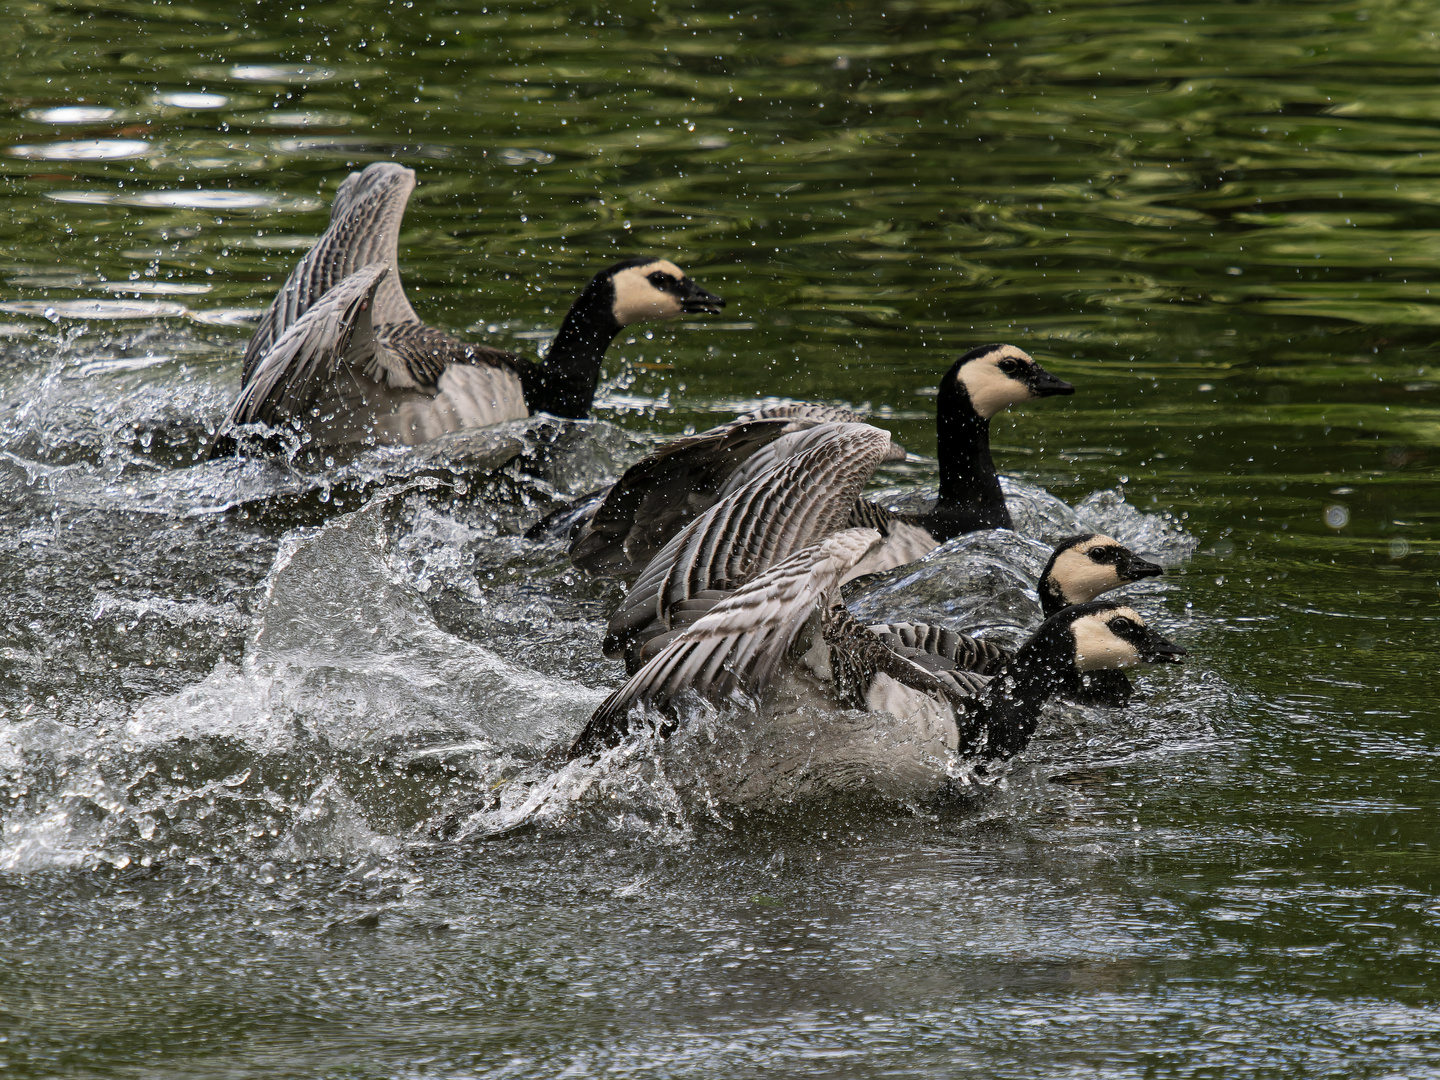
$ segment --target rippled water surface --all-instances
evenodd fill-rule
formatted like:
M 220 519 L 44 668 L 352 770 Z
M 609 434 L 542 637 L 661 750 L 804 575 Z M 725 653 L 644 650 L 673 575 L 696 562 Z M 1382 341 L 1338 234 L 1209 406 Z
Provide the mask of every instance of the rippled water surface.
M 1440 904 L 1433 612 L 1439 592 L 1435 325 L 1440 324 L 1440 6 L 1423 2 L 715 4 L 34 2 L 0 3 L 11 59 L 0 72 L 0 272 L 0 1063 L 11 1076 L 1217 1076 L 1416 1076 L 1440 1073 Z M 1079 390 L 1002 418 L 994 437 L 1027 538 L 975 535 L 854 600 L 865 613 L 926 614 L 1012 640 L 1032 619 L 1041 539 L 1081 523 L 1107 528 L 1172 566 L 1133 601 L 1193 653 L 1184 668 L 1141 675 L 1145 701 L 1122 712 L 1057 707 L 1003 782 L 917 803 L 820 799 L 766 814 L 708 806 L 686 795 L 682 766 L 642 745 L 527 810 L 505 778 L 580 724 L 621 674 L 597 646 L 619 586 L 568 571 L 561 548 L 521 536 L 544 511 L 613 475 L 660 437 L 713 423 L 761 397 L 836 400 L 869 410 L 914 452 L 877 479 L 894 496 L 934 482 L 933 386 L 955 354 L 997 339 L 1024 346 Z M 615 342 L 593 423 L 525 422 L 418 451 L 378 450 L 313 471 L 263 461 L 194 463 L 234 393 L 249 324 L 324 224 L 333 192 L 350 169 L 387 158 L 420 174 L 401 240 L 405 285 L 421 316 L 464 336 L 534 353 L 589 275 L 624 254 L 664 254 L 730 302 L 722 317 L 643 327 Z

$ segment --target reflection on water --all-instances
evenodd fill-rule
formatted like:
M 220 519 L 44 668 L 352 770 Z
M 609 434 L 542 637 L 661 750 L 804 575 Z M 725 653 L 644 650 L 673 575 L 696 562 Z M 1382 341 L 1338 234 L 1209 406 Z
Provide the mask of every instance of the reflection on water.
M 1437 592 L 1434 471 L 1440 116 L 1428 9 L 1394 2 L 1083 6 L 1002 1 L 724 8 L 481 4 L 191 5 L 0 6 L 17 59 L 0 74 L 5 297 L 0 335 L 0 992 L 9 1021 L 0 1062 L 23 1075 L 117 1072 L 273 1074 L 752 1074 L 1152 1074 L 1423 1075 L 1436 1060 L 1432 642 Z M 446 840 L 431 826 L 497 796 L 544 742 L 579 722 L 619 674 L 596 645 L 619 586 L 570 572 L 558 547 L 519 538 L 560 497 L 592 488 L 655 440 L 766 400 L 829 400 L 867 409 L 914 453 L 880 478 L 888 499 L 934 483 L 933 386 L 955 353 L 992 340 L 1014 340 L 1078 386 L 1076 398 L 998 419 L 993 440 L 1027 533 L 1099 524 L 1168 559 L 1167 577 L 1130 592 L 1193 656 L 1183 671 L 1143 674 L 1144 703 L 1118 713 L 1058 708 L 1006 780 L 947 801 L 829 803 L 775 816 L 714 812 L 666 782 L 664 756 L 637 751 L 533 828 L 481 843 Z M 400 250 L 408 295 L 426 320 L 533 356 L 595 269 L 638 251 L 667 255 L 730 301 L 725 321 L 653 326 L 616 340 L 591 425 L 521 424 L 434 447 L 298 465 L 195 461 L 232 397 L 248 327 L 314 236 L 345 173 L 378 159 L 418 170 Z M 986 535 L 883 581 L 858 606 L 946 617 L 1009 638 L 1031 621 L 1039 547 Z

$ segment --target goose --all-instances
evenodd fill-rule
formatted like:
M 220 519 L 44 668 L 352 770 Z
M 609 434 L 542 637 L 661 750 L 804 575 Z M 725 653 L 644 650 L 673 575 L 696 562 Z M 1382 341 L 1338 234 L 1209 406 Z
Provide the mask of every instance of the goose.
M 859 496 L 880 463 L 904 456 L 885 431 L 864 423 L 827 421 L 783 437 L 787 453 L 769 468 L 731 490 L 677 533 L 647 564 L 609 621 L 603 647 L 606 656 L 623 659 L 632 674 L 673 634 L 701 615 L 725 592 L 734 589 L 796 551 L 844 528 L 863 526 L 879 530 L 884 541 L 847 572 L 845 581 L 912 562 L 982 520 L 1010 522 L 992 467 L 995 502 L 965 505 L 946 501 L 944 483 L 937 507 L 923 514 L 897 514 Z M 942 415 L 953 417 L 955 409 L 946 409 L 945 386 L 969 396 L 963 381 L 967 367 L 978 362 L 998 375 L 983 374 L 972 382 L 987 407 L 999 400 L 996 377 L 1006 378 L 1011 398 L 1021 401 L 1030 384 L 1062 383 L 1034 365 L 1002 372 L 998 366 L 1014 361 L 1005 346 L 986 357 L 961 357 L 942 383 Z M 988 448 L 982 444 L 983 460 L 989 462 Z
M 647 565 L 673 533 L 747 481 L 796 451 L 803 431 L 820 423 L 861 420 L 856 414 L 826 406 L 780 406 L 668 445 L 631 467 L 609 491 L 572 541 L 570 553 L 574 565 L 595 575 L 632 576 Z M 959 357 L 940 380 L 936 416 L 940 487 L 935 505 L 921 515 L 888 515 L 866 502 L 857 508 L 858 521 L 878 525 L 884 520 L 905 520 L 924 533 L 932 547 L 964 532 L 1013 526 L 988 446 L 990 421 L 1002 409 L 1034 398 L 1073 394 L 1074 387 L 1045 370 L 1021 349 L 999 343 L 975 349 Z
M 1042 621 L 1072 606 L 1088 603 L 1104 593 L 1128 583 L 1164 574 L 1163 567 L 1140 557 L 1110 536 L 1090 533 L 1064 538 L 1054 548 L 1038 584 Z M 994 642 L 980 640 L 931 623 L 873 623 L 866 628 L 895 652 L 931 670 L 961 670 L 984 675 L 994 674 L 1010 661 L 1012 654 Z M 1115 706 L 1127 705 L 1133 697 L 1133 687 L 1123 670 L 1095 670 L 1071 679 L 1065 687 L 1065 697 L 1083 704 Z
M 569 760 L 589 757 L 618 744 L 637 726 L 648 726 L 659 712 L 658 734 L 666 737 L 679 727 L 684 704 L 698 700 L 717 707 L 738 704 L 768 729 L 741 764 L 752 793 L 778 782 L 791 783 L 797 770 L 823 768 L 874 782 L 876 771 L 944 780 L 944 762 L 957 757 L 983 763 L 1010 758 L 1028 745 L 1043 705 L 1082 673 L 1181 660 L 1186 651 L 1155 632 L 1127 605 L 1105 600 L 1072 605 L 1047 619 L 992 677 L 966 672 L 929 670 L 888 648 L 839 602 L 838 585 L 883 539 L 878 529 L 844 529 L 791 555 L 715 603 L 706 614 L 677 635 L 600 705 L 582 732 L 556 756 Z M 861 711 L 859 718 L 834 716 L 836 709 Z M 816 709 L 832 715 L 817 721 Z
M 669 319 L 684 313 L 717 313 L 726 302 L 701 288 L 671 261 L 645 256 L 621 260 L 595 276 L 572 304 L 542 364 L 487 346 L 463 342 L 421 322 L 405 296 L 397 264 L 399 226 L 416 180 L 413 170 L 383 161 L 349 175 L 336 194 L 327 231 L 297 265 L 262 318 L 244 353 L 241 391 L 213 445 L 210 456 L 234 451 L 236 429 L 249 424 L 296 428 L 319 446 L 353 443 L 415 445 L 462 428 L 481 427 L 541 412 L 579 420 L 588 417 L 606 348 L 623 327 L 644 320 Z

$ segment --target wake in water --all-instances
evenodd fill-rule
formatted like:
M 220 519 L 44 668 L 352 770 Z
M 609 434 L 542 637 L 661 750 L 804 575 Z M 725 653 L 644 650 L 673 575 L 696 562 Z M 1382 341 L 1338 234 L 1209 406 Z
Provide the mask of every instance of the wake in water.
M 639 735 L 597 760 L 547 771 L 534 764 L 547 749 L 574 736 L 621 674 L 597 649 L 617 587 L 570 570 L 558 551 L 517 538 L 533 510 L 497 524 L 483 507 L 445 505 L 438 480 L 425 479 L 380 495 L 362 510 L 290 536 L 277 553 L 238 665 L 222 661 L 208 676 L 174 694 L 143 699 L 122 722 L 96 729 L 25 718 L 7 727 L 0 753 L 12 797 L 0 867 L 300 852 L 388 849 L 406 837 L 498 835 L 524 826 L 635 828 L 683 836 L 692 816 L 730 821 L 737 805 L 766 810 L 841 793 L 915 807 L 948 786 L 963 788 L 975 779 L 965 764 L 938 756 L 927 788 L 884 785 L 837 770 L 800 769 L 771 791 L 745 787 L 746 763 L 775 752 L 773 732 L 705 706 L 669 741 Z M 850 604 L 862 617 L 928 618 L 1014 643 L 1039 616 L 1034 586 L 1048 548 L 1037 538 L 1081 529 L 1102 530 L 1167 563 L 1182 561 L 1194 541 L 1171 521 L 1137 512 L 1115 493 L 1099 493 L 1072 510 L 1037 489 L 1012 485 L 1012 511 L 1029 536 L 992 532 L 959 537 L 916 564 L 858 584 Z M 1054 705 L 1026 760 L 1074 767 L 1202 736 L 1207 726 L 1197 703 L 1215 692 L 1191 671 L 1139 683 L 1154 699 L 1125 711 Z M 1167 629 L 1163 600 L 1175 584 L 1161 578 L 1129 589 L 1135 607 Z M 831 726 L 860 720 L 843 713 L 799 718 Z M 180 612 L 171 618 L 215 619 L 211 611 Z
M 0 869 L 164 861 L 383 856 L 443 834 L 475 838 L 527 827 L 622 829 L 682 840 L 695 822 L 855 796 L 913 810 L 946 789 L 962 793 L 976 779 L 965 765 L 938 755 L 923 782 L 885 786 L 842 769 L 800 768 L 769 790 L 746 787 L 747 763 L 778 750 L 752 716 L 696 707 L 692 722 L 668 741 L 638 735 L 593 763 L 540 768 L 543 752 L 572 738 L 622 675 L 599 651 L 606 616 L 621 597 L 619 585 L 575 572 L 560 545 L 523 540 L 525 529 L 559 501 L 611 478 L 652 443 L 607 423 L 531 420 L 449 437 L 419 448 L 368 450 L 346 461 L 297 463 L 244 460 L 192 463 L 206 429 L 177 417 L 218 413 L 225 396 L 205 379 L 178 375 L 169 397 L 120 361 L 141 349 L 180 367 L 184 335 L 156 331 L 142 341 L 116 335 L 113 362 L 98 369 L 93 342 L 81 363 L 72 355 L 13 386 L 0 408 L 0 482 L 16 583 L 43 567 L 50 583 L 34 594 L 33 647 L 10 658 L 23 692 L 1 705 L 0 782 L 8 796 L 0 842 Z M 1004 482 L 1016 530 L 966 534 L 911 565 L 852 585 L 846 599 L 862 619 L 930 620 L 1014 645 L 1040 617 L 1034 584 L 1054 538 L 1098 530 L 1169 566 L 1183 562 L 1195 543 L 1175 521 L 1131 508 L 1119 492 L 1099 492 L 1071 508 L 1032 485 Z M 1123 711 L 1054 704 L 1018 768 L 1067 769 L 1203 740 L 1219 689 L 1193 668 L 1139 681 L 1149 700 Z M 1175 583 L 1165 578 L 1129 587 L 1124 595 L 1163 633 L 1175 623 L 1163 604 Z M 73 552 L 74 572 L 54 569 L 80 519 L 95 537 Z M 246 521 L 294 526 L 278 546 Z M 859 720 L 844 714 L 796 718 L 834 726 Z M 338 504 L 362 507 L 337 518 Z

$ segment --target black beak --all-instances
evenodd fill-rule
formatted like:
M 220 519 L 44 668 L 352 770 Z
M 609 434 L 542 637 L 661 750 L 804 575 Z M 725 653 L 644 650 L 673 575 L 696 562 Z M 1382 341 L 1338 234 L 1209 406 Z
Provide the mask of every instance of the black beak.
M 1139 648 L 1140 658 L 1144 663 L 1179 663 L 1187 653 L 1185 649 L 1150 631 L 1146 639 Z
M 1073 385 L 1055 376 L 1038 365 L 1035 365 L 1027 382 L 1030 390 L 1037 397 L 1064 395 L 1070 395 L 1074 393 Z
M 1162 576 L 1164 572 L 1163 567 L 1133 554 L 1129 552 L 1128 557 L 1123 558 L 1117 568 L 1119 575 L 1123 580 L 1134 581 L 1150 577 Z
M 687 277 L 680 282 L 680 297 L 683 313 L 696 313 L 717 314 L 725 307 L 726 301 L 710 293 L 697 285 Z

